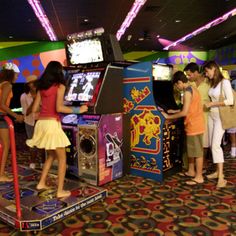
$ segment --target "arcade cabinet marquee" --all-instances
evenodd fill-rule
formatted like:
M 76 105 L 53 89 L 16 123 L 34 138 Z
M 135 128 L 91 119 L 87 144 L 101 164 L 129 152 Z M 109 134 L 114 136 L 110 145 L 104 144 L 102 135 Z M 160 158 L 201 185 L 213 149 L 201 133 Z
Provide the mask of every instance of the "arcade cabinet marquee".
M 114 35 L 109 34 L 105 34 L 103 28 L 97 28 L 97 29 L 71 34 L 67 36 L 67 41 L 65 46 L 66 48 L 66 53 L 67 57 L 68 65 L 73 66 L 79 66 L 83 65 L 87 66 L 93 64 L 94 67 L 100 63 L 122 62 L 124 60 L 122 52 L 119 43 Z

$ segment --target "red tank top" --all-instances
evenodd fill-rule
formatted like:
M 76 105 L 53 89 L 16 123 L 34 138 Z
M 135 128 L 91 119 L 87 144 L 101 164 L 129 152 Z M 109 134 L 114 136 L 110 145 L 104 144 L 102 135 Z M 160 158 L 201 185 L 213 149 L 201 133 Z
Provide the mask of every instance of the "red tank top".
M 49 88 L 45 90 L 41 90 L 40 92 L 41 98 L 41 107 L 40 111 L 39 118 L 56 118 L 58 121 L 59 119 L 59 115 L 57 111 L 56 110 L 56 103 L 57 95 L 58 85 L 54 85 Z

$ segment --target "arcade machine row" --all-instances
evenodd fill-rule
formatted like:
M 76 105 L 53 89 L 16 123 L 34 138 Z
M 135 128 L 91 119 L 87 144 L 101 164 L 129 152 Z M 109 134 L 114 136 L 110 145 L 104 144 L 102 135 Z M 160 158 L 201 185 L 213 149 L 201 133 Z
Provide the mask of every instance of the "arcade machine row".
M 87 104 L 89 108 L 88 113 L 79 115 L 75 114 L 66 115 L 62 117 L 63 128 L 70 139 L 72 144 L 67 150 L 68 169 L 67 173 L 80 178 L 93 185 L 102 185 L 120 177 L 121 177 L 129 171 L 128 157 L 129 153 L 129 132 L 127 128 L 129 124 L 128 115 L 123 114 L 123 64 L 115 61 L 122 61 L 123 58 L 120 47 L 114 35 L 104 35 L 103 31 L 95 30 L 68 36 L 68 41 L 66 45 L 67 56 L 70 66 L 66 68 L 67 88 L 65 95 L 65 102 L 70 105 L 75 106 L 79 106 L 83 104 Z
M 173 87 L 171 82 L 172 70 L 172 66 L 157 64 L 155 65 L 149 62 L 144 62 L 132 65 L 124 69 L 125 76 L 124 83 L 125 94 L 124 101 L 125 112 L 130 113 L 131 125 L 131 174 L 153 179 L 158 181 L 162 181 L 166 175 L 179 171 L 182 167 L 183 132 L 183 120 L 181 119 L 175 120 L 167 123 L 160 111 L 162 109 L 166 111 L 169 109 L 178 109 L 178 108 L 173 95 Z

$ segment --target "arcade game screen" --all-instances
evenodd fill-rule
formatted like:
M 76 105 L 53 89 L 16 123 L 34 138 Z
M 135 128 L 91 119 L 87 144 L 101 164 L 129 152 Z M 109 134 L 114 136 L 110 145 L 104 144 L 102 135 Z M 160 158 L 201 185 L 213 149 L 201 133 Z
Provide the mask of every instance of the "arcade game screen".
M 170 109 L 179 109 L 179 108 L 176 103 L 174 96 L 174 92 L 173 85 L 171 80 L 172 78 L 173 70 L 172 66 L 166 65 L 159 65 L 155 64 L 157 65 L 153 65 L 153 89 L 154 99 L 157 105 L 158 106 L 166 111 Z
M 65 101 L 72 102 L 89 102 L 92 100 L 94 91 L 95 89 L 101 74 L 101 71 L 88 71 L 90 72 L 85 72 L 69 73 L 67 76 L 67 90 L 65 94 Z
M 153 77 L 154 81 L 156 80 L 161 81 L 159 80 L 164 81 L 170 81 L 172 77 L 173 70 L 171 66 L 166 65 L 154 64 L 153 67 Z
M 77 41 L 69 42 L 66 44 L 66 48 L 67 56 L 68 60 L 71 65 L 75 65 L 89 63 L 101 62 L 104 60 L 103 56 L 101 40 L 100 39 L 96 37 L 96 38 L 85 39 L 82 41 Z

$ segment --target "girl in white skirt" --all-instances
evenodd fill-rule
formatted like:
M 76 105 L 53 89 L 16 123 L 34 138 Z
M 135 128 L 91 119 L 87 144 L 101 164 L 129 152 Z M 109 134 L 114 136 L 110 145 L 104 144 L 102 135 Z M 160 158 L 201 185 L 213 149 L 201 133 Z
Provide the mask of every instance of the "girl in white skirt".
M 45 149 L 47 153 L 47 158 L 44 164 L 40 180 L 36 188 L 40 190 L 49 188 L 46 183 L 48 173 L 55 158 L 58 162 L 58 181 L 57 196 L 58 198 L 70 196 L 70 191 L 64 191 L 64 181 L 66 169 L 66 154 L 65 147 L 70 145 L 70 142 L 62 129 L 59 116 L 59 112 L 64 113 L 82 113 L 87 111 L 89 109 L 85 104 L 80 107 L 73 107 L 65 106 L 64 104 L 65 82 L 63 72 L 63 68 L 59 61 L 50 61 L 41 77 L 37 83 L 37 89 L 38 91 L 31 111 L 34 113 L 40 109 L 39 117 L 36 123 L 32 139 L 28 139 L 26 142 L 28 146 Z

